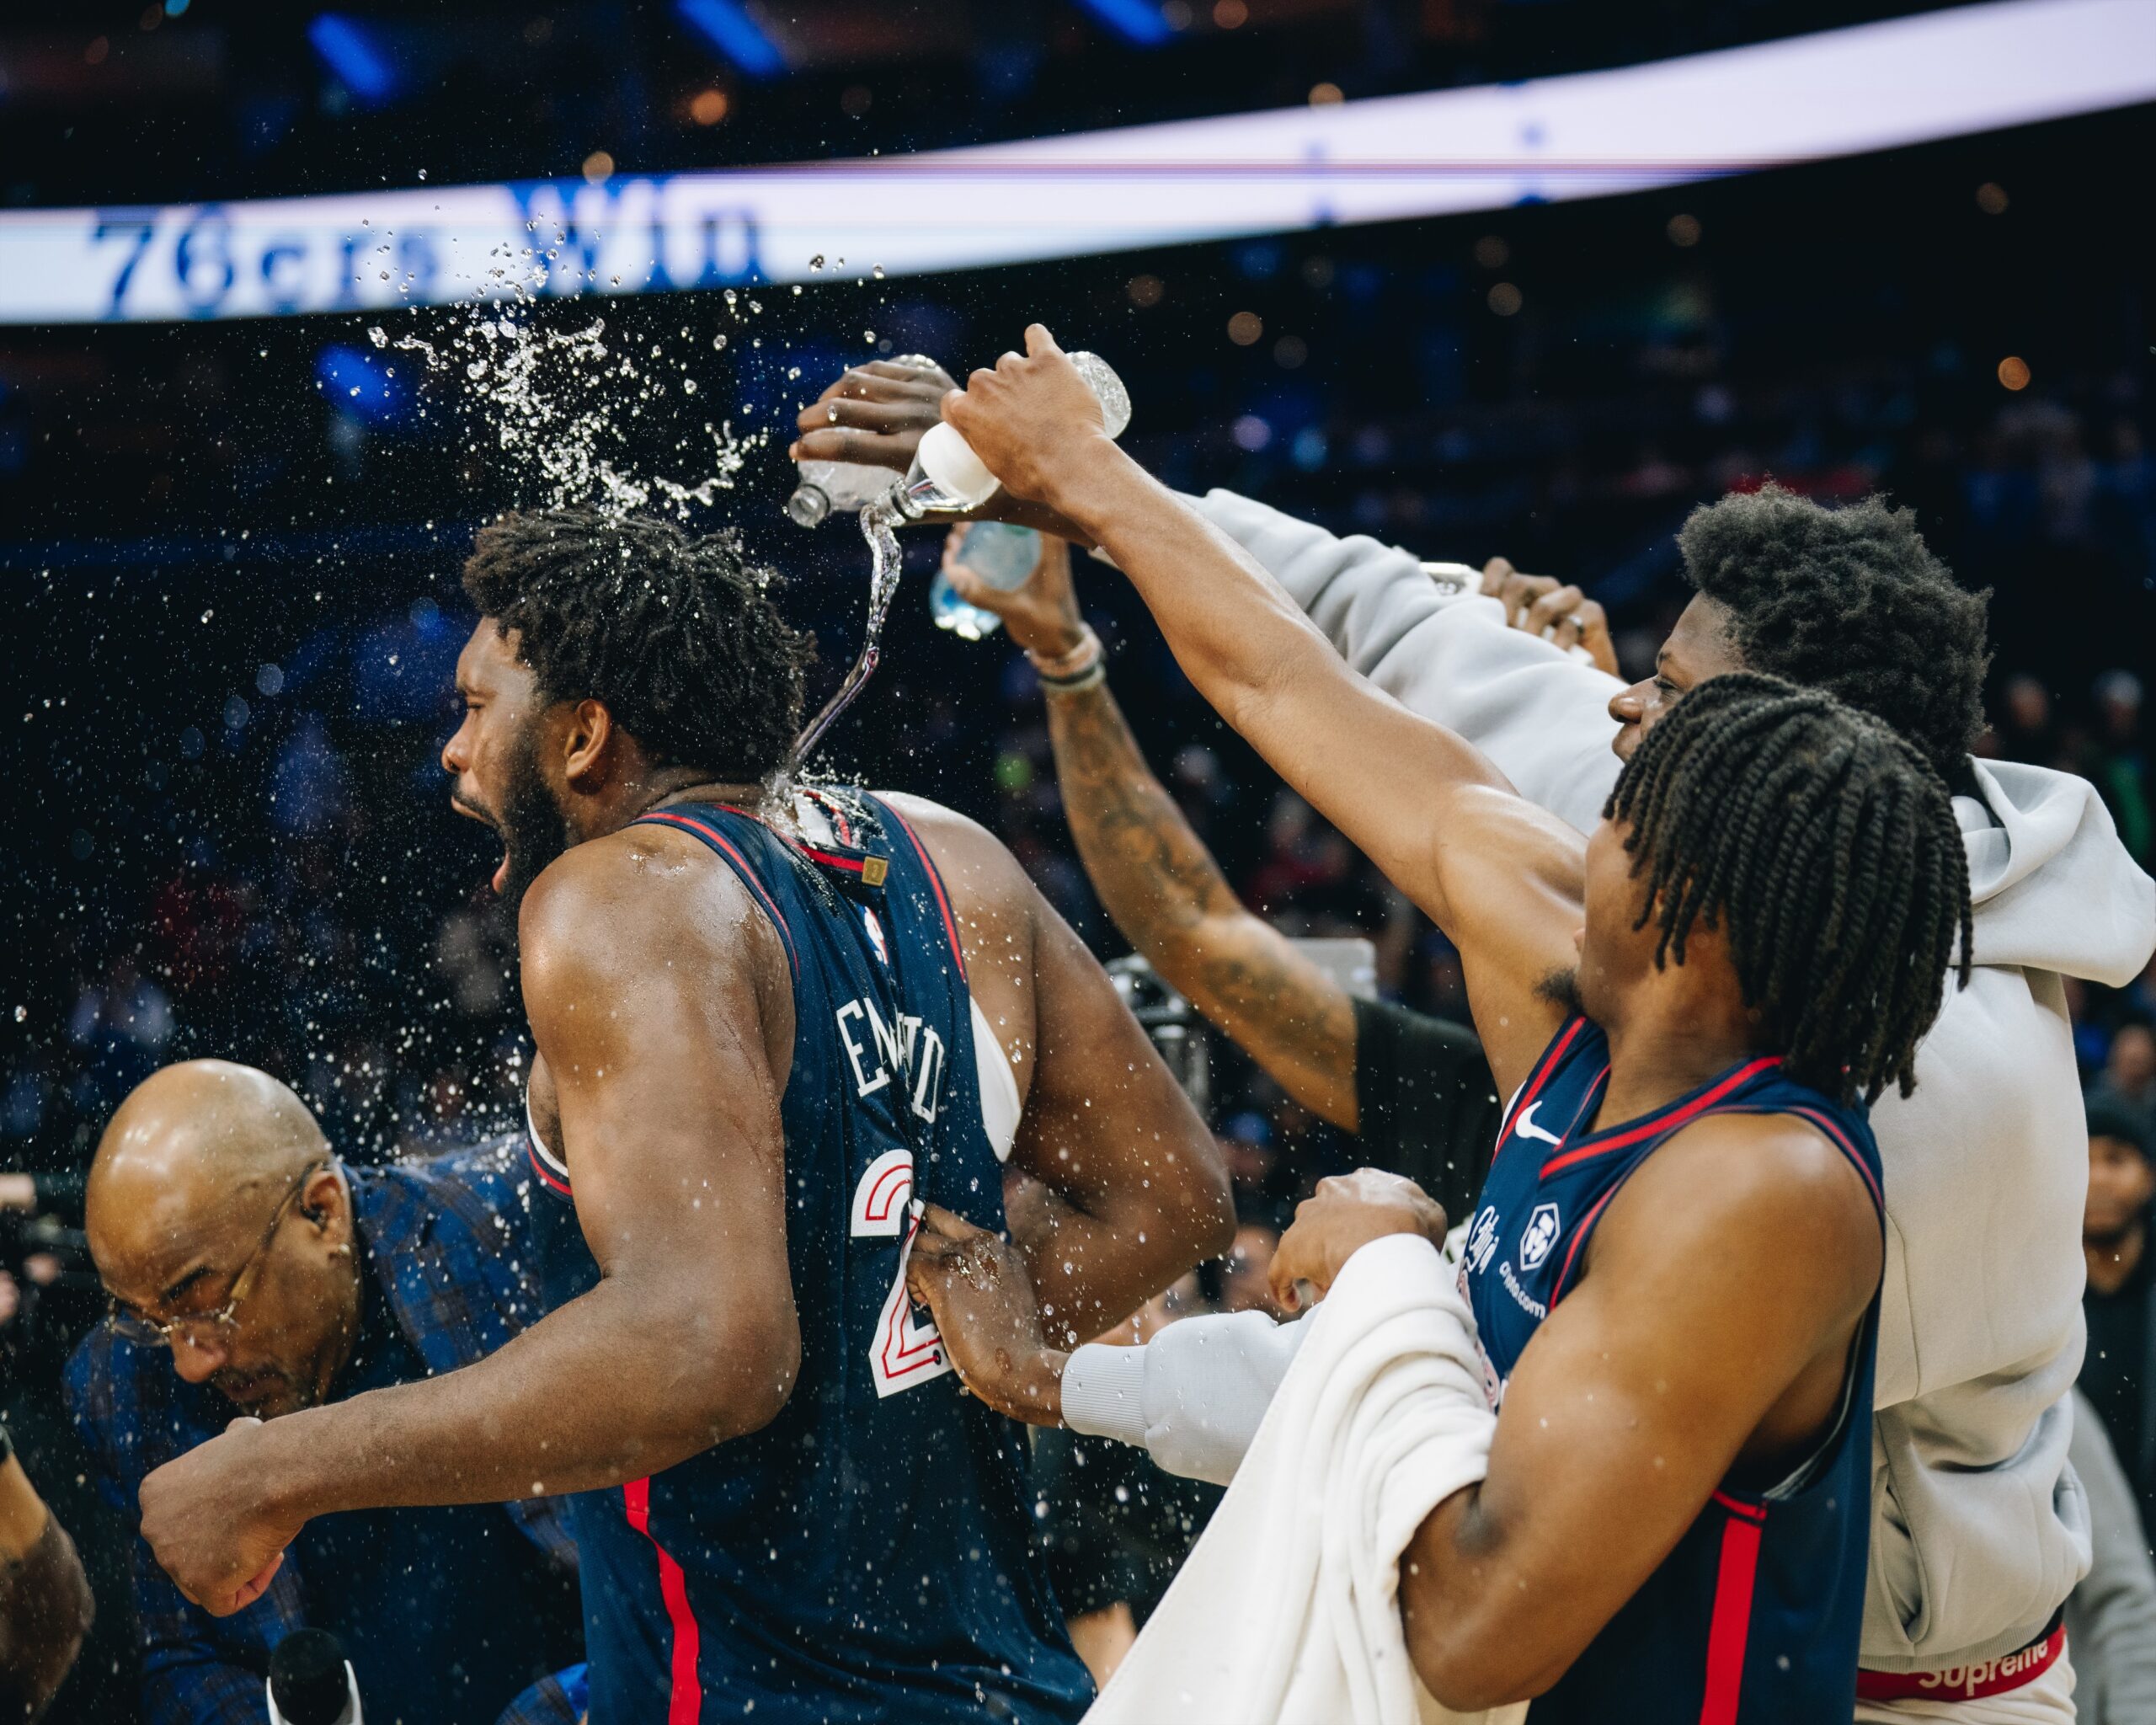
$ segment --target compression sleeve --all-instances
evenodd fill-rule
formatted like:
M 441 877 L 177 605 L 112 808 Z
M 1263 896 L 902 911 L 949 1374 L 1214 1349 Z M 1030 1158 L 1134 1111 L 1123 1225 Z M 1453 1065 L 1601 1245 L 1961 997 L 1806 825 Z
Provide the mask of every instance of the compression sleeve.
M 1168 1472 L 1225 1485 L 1231 1479 L 1309 1329 L 1304 1322 L 1278 1324 L 1261 1312 L 1193 1316 L 1170 1325 L 1140 1348 L 1086 1343 L 1070 1355 L 1061 1385 L 1063 1418 L 1070 1429 L 1142 1446 Z

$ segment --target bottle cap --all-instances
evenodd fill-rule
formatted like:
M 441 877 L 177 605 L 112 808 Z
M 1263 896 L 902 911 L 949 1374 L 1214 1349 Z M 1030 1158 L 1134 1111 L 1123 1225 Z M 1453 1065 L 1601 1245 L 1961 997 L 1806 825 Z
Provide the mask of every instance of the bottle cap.
M 793 521 L 803 527 L 814 527 L 827 517 L 831 511 L 831 501 L 827 493 L 820 487 L 804 481 L 798 487 L 786 505 L 786 512 Z
M 960 509 L 971 509 L 985 502 L 998 490 L 1001 483 L 955 428 L 941 420 L 924 433 L 916 451 L 916 461 L 923 474 Z

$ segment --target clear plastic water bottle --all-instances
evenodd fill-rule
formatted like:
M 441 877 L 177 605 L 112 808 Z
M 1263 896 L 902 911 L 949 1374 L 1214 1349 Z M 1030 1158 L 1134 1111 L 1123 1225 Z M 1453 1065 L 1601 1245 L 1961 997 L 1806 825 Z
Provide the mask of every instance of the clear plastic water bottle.
M 982 521 L 967 526 L 954 561 L 998 591 L 1014 591 L 1023 586 L 1037 568 L 1041 556 L 1043 536 L 1033 529 L 1001 522 Z
M 1038 566 L 1043 537 L 1036 530 L 999 522 L 978 522 L 968 526 L 954 560 L 998 591 L 1012 591 L 1022 586 Z M 931 617 L 938 628 L 953 632 L 964 639 L 978 642 L 1000 628 L 1001 620 L 995 613 L 966 601 L 943 569 L 937 569 L 929 595 Z
M 980 506 L 1001 486 L 955 428 L 941 420 L 924 433 L 908 475 L 890 494 L 900 514 L 910 521 L 931 513 L 963 513 Z M 1081 350 L 1067 355 L 1100 403 L 1108 436 L 1118 438 L 1130 420 L 1131 405 L 1128 392 L 1113 371 L 1097 355 Z
M 835 512 L 851 515 L 889 495 L 894 484 L 892 469 L 870 464 L 803 460 L 797 464 L 798 483 L 785 505 L 787 515 L 803 527 L 814 527 Z M 935 360 L 920 354 L 897 355 L 889 363 L 921 371 L 938 370 Z
M 960 595 L 946 571 L 939 568 L 933 575 L 929 597 L 931 618 L 938 628 L 952 632 L 963 640 L 979 642 L 1001 628 L 1001 619 L 994 613 L 971 604 Z

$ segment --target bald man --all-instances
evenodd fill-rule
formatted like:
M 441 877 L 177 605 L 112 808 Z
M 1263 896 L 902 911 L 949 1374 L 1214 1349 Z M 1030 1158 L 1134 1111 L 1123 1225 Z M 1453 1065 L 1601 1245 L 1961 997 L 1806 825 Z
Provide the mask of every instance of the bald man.
M 266 1073 L 219 1061 L 168 1066 L 134 1091 L 109 1123 L 88 1176 L 87 1231 L 113 1317 L 83 1342 L 67 1368 L 68 1405 L 110 1497 L 133 1517 L 142 1477 L 243 1417 L 269 1419 L 471 1364 L 537 1316 L 527 1273 L 521 1165 L 496 1144 L 387 1169 L 343 1167 L 302 1099 Z M 186 1601 L 138 1540 L 135 1566 L 142 1633 L 144 1717 L 150 1725 L 265 1720 L 264 1676 L 270 1648 L 296 1626 L 337 1634 L 355 1666 L 369 1719 L 566 1725 L 579 1711 L 576 1683 L 547 1675 L 578 1657 L 572 1548 L 554 1498 L 336 1515 L 312 1523 L 257 1598 L 237 1615 L 216 1620 Z

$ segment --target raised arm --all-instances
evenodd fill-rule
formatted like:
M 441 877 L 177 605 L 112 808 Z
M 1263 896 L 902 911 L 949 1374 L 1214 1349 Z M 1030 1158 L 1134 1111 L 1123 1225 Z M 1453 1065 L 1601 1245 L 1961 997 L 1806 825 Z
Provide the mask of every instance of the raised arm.
M 1153 968 L 1305 1107 L 1348 1131 L 1358 1130 L 1355 1010 L 1348 992 L 1238 898 L 1216 862 L 1149 766 L 1104 680 L 1067 689 L 1043 685 L 1063 808 L 1091 883 L 1118 930 Z M 1002 617 L 1015 644 L 1048 660 L 1069 654 L 1084 640 L 1066 542 L 1044 535 L 1041 562 L 1023 588 L 1001 592 L 980 581 L 947 552 L 945 567 L 964 598 Z
M 1055 1333 L 1076 1339 L 1107 1331 L 1198 1261 L 1223 1252 L 1234 1237 L 1234 1211 L 1225 1164 L 1214 1139 L 1099 965 L 996 840 L 963 816 L 915 798 L 889 796 L 926 841 L 951 889 L 966 951 L 969 985 L 1010 1056 L 1023 1104 L 1011 1166 L 1036 1183 L 1037 1213 L 1011 1218 L 1011 1230 Z
M 601 1274 L 596 1284 L 471 1367 L 228 1433 L 152 1474 L 142 1488 L 143 1532 L 183 1590 L 215 1612 L 243 1603 L 249 1582 L 312 1516 L 354 1509 L 494 1501 L 606 1487 L 661 1470 L 774 1418 L 789 1396 L 800 1353 L 786 1246 L 781 1097 L 792 1035 L 791 989 L 776 935 L 730 874 L 686 863 L 692 841 L 639 832 L 575 847 L 527 893 L 520 920 L 526 1006 L 558 1102 L 563 1151 L 573 1172 L 579 1222 Z
M 1216 489 L 1189 501 L 1278 580 L 1353 666 L 1412 711 L 1455 730 L 1486 754 L 1522 794 L 1585 832 L 1593 826 L 1616 772 L 1608 702 L 1619 687 L 1599 608 L 1582 601 L 1526 628 L 1508 627 L 1506 608 L 1490 599 L 1438 586 L 1414 553 L 1364 535 L 1341 537 L 1231 491 Z M 935 422 L 947 377 L 878 361 L 848 371 L 799 414 L 795 458 L 855 461 L 905 470 L 924 430 Z M 990 499 L 981 515 L 1036 526 L 1090 546 L 1091 535 L 1043 505 L 1003 491 Z M 1542 639 L 1542 625 L 1576 613 L 1599 626 L 1599 639 L 1586 628 Z M 1584 663 L 1561 649 L 1577 638 L 1596 649 L 1596 664 Z
M 1094 398 L 1043 328 L 1028 330 L 1028 356 L 1009 355 L 946 400 L 944 412 L 1009 488 L 1045 502 L 1096 536 L 1144 597 L 1186 672 L 1220 714 L 1433 918 L 1461 950 L 1476 1020 L 1502 1090 L 1519 1081 L 1561 1016 L 1539 985 L 1574 960 L 1572 934 L 1579 924 L 1582 848 L 1578 833 L 1521 799 L 1486 757 L 1457 735 L 1411 713 L 1349 669 L 1283 592 L 1240 548 L 1124 456 L 1102 432 Z

